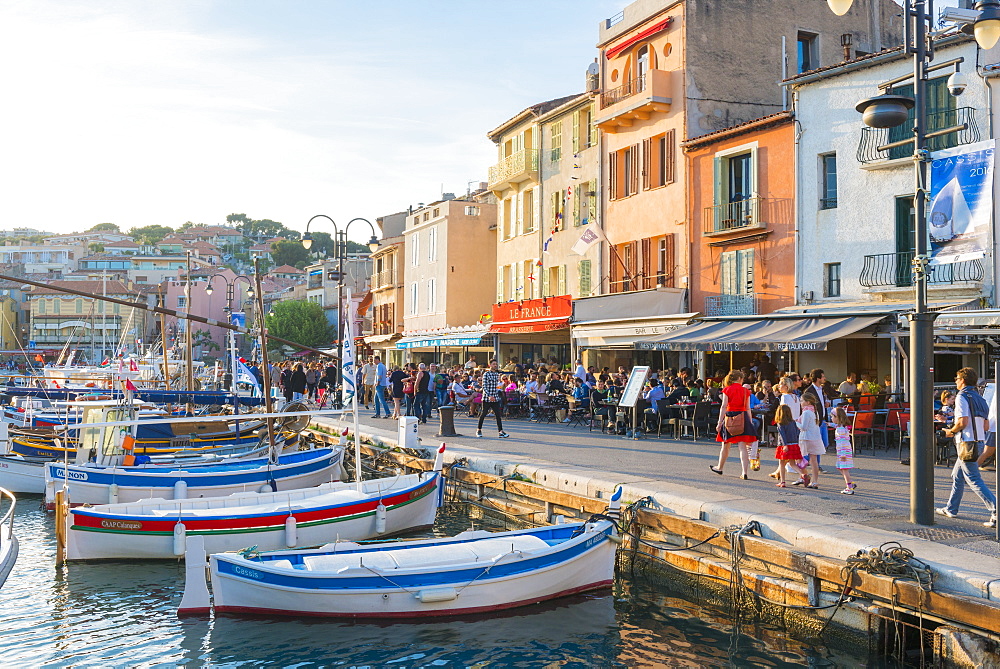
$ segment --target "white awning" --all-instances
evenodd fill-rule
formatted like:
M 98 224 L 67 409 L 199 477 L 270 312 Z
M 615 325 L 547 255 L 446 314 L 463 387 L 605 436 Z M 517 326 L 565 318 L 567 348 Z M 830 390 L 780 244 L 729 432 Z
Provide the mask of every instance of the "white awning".
M 645 317 L 618 319 L 605 319 L 574 323 L 572 324 L 571 335 L 579 348 L 633 348 L 636 342 L 667 334 L 687 324 L 700 314 L 695 312 L 653 318 Z

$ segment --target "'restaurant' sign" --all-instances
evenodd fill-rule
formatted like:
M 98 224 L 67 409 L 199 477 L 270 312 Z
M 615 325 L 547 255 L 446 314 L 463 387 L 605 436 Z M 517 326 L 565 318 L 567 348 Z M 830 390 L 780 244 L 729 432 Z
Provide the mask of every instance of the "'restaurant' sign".
M 570 295 L 509 302 L 493 306 L 493 321 L 490 332 L 513 333 L 542 332 L 568 327 L 572 312 L 572 300 Z

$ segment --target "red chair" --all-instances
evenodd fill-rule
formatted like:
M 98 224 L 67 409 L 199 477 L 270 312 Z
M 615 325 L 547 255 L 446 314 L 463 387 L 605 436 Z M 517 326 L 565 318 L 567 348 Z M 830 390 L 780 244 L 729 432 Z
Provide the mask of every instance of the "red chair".
M 861 440 L 867 439 L 874 453 L 873 426 L 876 413 L 873 411 L 858 411 L 854 415 L 851 431 L 852 445 L 856 454 L 860 452 L 858 442 Z
M 881 425 L 876 425 L 872 428 L 873 432 L 883 435 L 885 446 L 888 450 L 890 435 L 899 435 L 900 429 L 899 416 L 903 409 L 896 408 L 889 408 L 886 417 L 885 423 Z
M 909 411 L 899 413 L 900 434 L 899 443 L 898 456 L 901 462 L 902 460 L 902 450 L 904 441 L 909 445 L 909 437 L 910 415 Z

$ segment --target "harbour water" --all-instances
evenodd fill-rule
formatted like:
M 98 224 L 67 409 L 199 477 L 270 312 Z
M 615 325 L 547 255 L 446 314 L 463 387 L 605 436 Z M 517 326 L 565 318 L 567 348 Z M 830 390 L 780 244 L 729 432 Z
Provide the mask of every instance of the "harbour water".
M 22 553 L 0 596 L 0 666 L 185 666 L 408 667 L 607 667 L 611 666 L 768 667 L 797 666 L 854 667 L 867 665 L 868 657 L 829 650 L 822 646 L 793 640 L 781 629 L 746 622 L 736 627 L 723 610 L 684 600 L 655 585 L 623 576 L 612 590 L 518 610 L 504 615 L 458 620 L 433 619 L 386 624 L 278 618 L 177 618 L 175 612 L 182 590 L 182 565 L 170 562 L 75 563 L 58 572 L 54 567 L 53 517 L 40 508 L 39 499 L 24 495 L 18 505 L 16 525 Z M 451 534 L 469 527 L 468 507 L 458 504 L 442 509 L 434 534 Z

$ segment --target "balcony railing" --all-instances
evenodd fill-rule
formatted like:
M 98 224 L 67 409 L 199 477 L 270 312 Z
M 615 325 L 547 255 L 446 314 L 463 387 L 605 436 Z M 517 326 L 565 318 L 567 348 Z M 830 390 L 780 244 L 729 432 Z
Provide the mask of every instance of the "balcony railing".
M 717 234 L 742 229 L 763 227 L 760 215 L 763 198 L 755 197 L 750 197 L 736 201 L 705 208 L 704 215 L 704 234 Z
M 644 74 L 632 79 L 621 86 L 607 91 L 601 94 L 601 108 L 603 109 L 615 104 L 626 98 L 627 98 L 646 89 L 646 75 Z
M 538 151 L 534 149 L 523 149 L 514 153 L 489 169 L 489 185 L 492 186 L 504 182 L 515 180 L 518 176 L 532 172 L 538 172 Z
M 759 313 L 759 303 L 758 296 L 752 293 L 737 295 L 705 296 L 705 311 L 707 316 L 724 316 L 755 315 Z
M 866 288 L 889 287 L 908 287 L 913 285 L 912 268 L 913 252 L 865 255 L 860 280 L 861 285 Z M 977 283 L 982 281 L 984 276 L 984 266 L 979 258 L 956 263 L 929 266 L 928 283 L 935 284 Z
M 866 164 L 911 157 L 913 153 L 913 139 L 912 135 L 913 115 L 912 110 L 907 122 L 893 128 L 875 128 L 863 127 L 857 153 L 858 163 Z M 927 138 L 927 148 L 932 151 L 948 148 L 980 141 L 981 136 L 975 116 L 975 110 L 970 107 L 962 107 L 957 109 L 928 114 L 925 133 L 931 135 L 936 132 L 958 127 L 958 131 Z
M 391 286 L 396 283 L 396 274 L 394 270 L 391 269 L 380 272 L 378 272 L 373 275 L 372 288 L 377 289 L 382 287 Z

